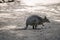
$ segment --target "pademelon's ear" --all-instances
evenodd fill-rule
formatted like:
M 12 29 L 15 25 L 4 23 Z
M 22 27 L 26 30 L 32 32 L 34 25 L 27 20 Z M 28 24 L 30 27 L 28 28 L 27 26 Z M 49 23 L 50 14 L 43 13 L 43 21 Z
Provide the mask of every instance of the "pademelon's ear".
M 46 15 L 45 18 L 46 19 L 47 19 Z

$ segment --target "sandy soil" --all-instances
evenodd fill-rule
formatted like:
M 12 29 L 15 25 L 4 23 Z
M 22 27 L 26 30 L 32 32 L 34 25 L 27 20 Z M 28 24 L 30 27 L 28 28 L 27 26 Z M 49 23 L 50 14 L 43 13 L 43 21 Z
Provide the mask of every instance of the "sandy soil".
M 0 9 L 1 7 L 0 12 L 0 40 L 60 40 L 60 8 L 59 4 L 54 5 L 56 4 L 54 4 L 49 6 L 50 5 L 44 6 L 45 5 L 39 6 L 34 6 L 36 7 L 32 6 L 34 7 L 30 6 L 30 7 L 25 5 L 23 6 L 22 4 L 22 7 L 18 5 L 13 6 L 14 3 L 9 6 L 6 6 L 2 7 L 1 5 Z M 46 17 L 47 15 L 47 17 L 50 21 L 50 23 L 44 23 L 45 26 L 43 26 L 39 25 L 38 28 L 39 29 L 33 30 L 31 26 L 29 26 L 27 30 L 24 30 L 26 20 L 28 16 L 32 16 L 30 15 L 37 15 L 42 17 L 43 19 L 45 15 Z M 11 6 L 12 6 L 12 7 L 11 8 Z M 15 8 L 15 6 L 16 6 L 16 7 Z M 18 6 L 19 6 L 19 7 L 18 8 Z M 6 9 L 5 10 L 5 8 L 6 8 Z M 21 9 L 20 10 L 20 8 L 21 8 Z
M 15 14 L 17 13 L 8 13 L 10 14 L 6 13 L 5 14 L 3 13 L 0 14 L 1 15 L 0 18 L 0 40 L 60 40 L 60 23 L 55 21 L 51 20 L 51 23 L 44 23 L 45 26 L 43 26 L 39 25 L 38 28 L 40 29 L 33 30 L 31 26 L 29 26 L 27 30 L 22 29 L 25 27 L 25 22 L 28 16 L 30 15 L 26 13 L 27 14 L 23 14 L 23 12 L 21 15 L 19 11 L 19 13 Z M 31 15 L 33 15 L 33 13 L 30 14 Z M 42 27 L 42 28 L 41 29 L 41 27 Z

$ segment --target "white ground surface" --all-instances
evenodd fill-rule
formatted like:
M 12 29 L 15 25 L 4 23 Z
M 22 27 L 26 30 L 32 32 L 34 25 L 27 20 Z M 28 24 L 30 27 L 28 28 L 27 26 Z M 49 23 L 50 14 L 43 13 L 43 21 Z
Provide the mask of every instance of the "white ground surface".
M 0 40 L 60 40 L 60 22 L 58 21 L 54 21 L 54 18 L 52 21 L 52 18 L 48 17 L 50 19 L 51 23 L 47 23 L 43 24 L 46 25 L 44 27 L 39 25 L 38 28 L 40 28 L 39 30 L 33 30 L 32 27 L 29 26 L 27 30 L 23 30 L 23 29 L 25 26 L 25 22 L 28 16 L 33 15 L 33 13 L 31 14 L 32 13 L 28 14 L 29 13 L 24 14 L 22 14 L 26 12 L 24 12 L 20 14 L 20 12 L 15 13 L 17 12 L 13 13 L 1 13 L 0 16 Z M 40 13 L 36 14 L 37 15 Z M 43 17 L 42 14 L 41 16 Z M 39 14 L 39 16 L 40 16 L 40 15 Z M 41 28 L 41 27 L 42 27 L 43 28 Z
M 47 6 L 43 5 L 38 6 L 40 5 L 36 6 L 30 6 L 24 5 L 18 6 L 20 5 L 15 5 L 17 7 L 14 7 L 13 4 L 14 6 L 14 2 L 12 5 L 10 5 L 10 7 L 7 6 L 2 7 L 1 5 L 0 8 L 1 6 L 0 11 L 0 40 L 60 40 L 60 5 L 58 4 L 54 5 L 56 4 L 50 5 L 45 5 Z M 47 17 L 50 21 L 50 23 L 44 23 L 45 26 L 43 26 L 39 25 L 38 28 L 40 29 L 36 30 L 38 29 L 35 30 L 34 31 L 30 25 L 27 30 L 23 30 L 24 26 L 25 28 L 25 23 L 28 16 L 30 16 L 31 15 L 37 15 L 42 17 L 43 19 L 44 16 L 48 16 Z M 4 9 L 7 8 L 9 9 Z M 11 6 L 13 6 L 12 8 Z M 2 9 L 1 10 L 1 8 L 2 8 Z M 41 29 L 41 27 L 42 27 L 42 28 Z

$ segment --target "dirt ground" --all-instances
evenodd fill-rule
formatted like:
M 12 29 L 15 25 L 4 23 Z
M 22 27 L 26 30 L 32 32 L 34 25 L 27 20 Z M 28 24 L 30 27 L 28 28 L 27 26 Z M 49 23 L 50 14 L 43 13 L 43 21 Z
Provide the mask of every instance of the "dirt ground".
M 33 13 L 29 13 L 29 14 L 25 12 L 24 11 L 21 15 L 20 12 L 15 13 L 17 12 L 14 13 L 14 12 L 11 13 L 1 13 L 0 16 L 0 40 L 60 40 L 60 22 L 55 21 L 51 20 L 50 21 L 52 22 L 48 23 L 44 23 L 45 26 L 43 26 L 39 25 L 38 28 L 39 29 L 33 30 L 31 26 L 29 26 L 27 30 L 22 29 L 25 27 L 25 22 L 28 16 L 33 15 L 35 14 Z M 37 15 L 40 13 L 36 14 Z M 39 16 L 41 16 L 40 14 Z M 41 27 L 42 27 L 42 28 L 41 29 Z
M 26 5 L 20 5 L 20 4 L 18 5 L 14 3 L 11 4 L 9 3 L 9 5 L 6 6 L 6 5 L 2 5 L 2 6 L 0 6 L 0 40 L 60 40 L 60 5 L 58 4 L 55 5 L 55 4 L 49 6 L 48 4 L 46 7 L 45 5 L 38 5 L 38 6 L 26 6 Z M 41 16 L 43 19 L 46 15 L 47 17 L 50 20 L 50 23 L 44 23 L 45 26 L 38 25 L 38 27 L 37 27 L 39 29 L 33 30 L 31 26 L 29 26 L 25 31 L 24 28 L 27 27 L 25 26 L 26 24 L 25 23 L 26 23 L 26 20 L 29 16 L 31 16 L 31 15 L 38 15 L 38 16 Z M 14 5 L 16 5 L 14 6 Z M 18 2 L 17 2 L 18 3 Z M 3 6 L 3 7 L 2 6 Z M 16 6 L 16 7 L 15 6 Z

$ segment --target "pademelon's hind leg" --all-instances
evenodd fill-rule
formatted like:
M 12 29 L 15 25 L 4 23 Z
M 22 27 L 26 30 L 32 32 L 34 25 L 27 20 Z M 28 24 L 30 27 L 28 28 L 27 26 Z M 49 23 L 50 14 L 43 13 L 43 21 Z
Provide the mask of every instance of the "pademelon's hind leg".
M 37 25 L 35 25 L 35 29 L 37 29 Z
M 35 29 L 35 26 L 33 24 L 33 29 Z

